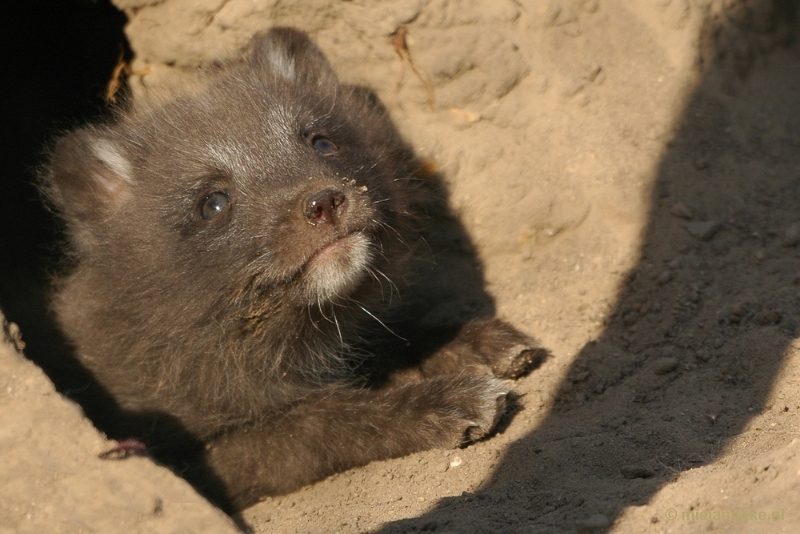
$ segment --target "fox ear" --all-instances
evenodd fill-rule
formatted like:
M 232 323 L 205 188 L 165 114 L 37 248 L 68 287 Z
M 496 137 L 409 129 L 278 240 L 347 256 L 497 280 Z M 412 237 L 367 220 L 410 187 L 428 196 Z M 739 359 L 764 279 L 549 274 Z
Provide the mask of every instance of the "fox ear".
M 307 34 L 292 28 L 282 27 L 275 27 L 265 33 L 257 35 L 252 41 L 251 63 L 260 69 L 274 76 L 299 85 L 333 85 L 338 84 L 338 79 L 331 66 L 321 51 L 310 39 Z
M 68 223 L 77 224 L 96 221 L 107 217 L 131 195 L 132 168 L 122 148 L 96 128 L 85 128 L 71 133 L 59 140 L 51 156 L 49 170 L 43 178 L 43 189 Z

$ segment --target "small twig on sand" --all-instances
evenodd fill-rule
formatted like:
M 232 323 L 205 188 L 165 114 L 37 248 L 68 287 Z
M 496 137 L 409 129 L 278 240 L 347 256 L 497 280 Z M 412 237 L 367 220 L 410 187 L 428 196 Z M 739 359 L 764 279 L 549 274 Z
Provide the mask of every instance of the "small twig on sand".
M 403 61 L 404 66 L 406 62 L 412 71 L 422 83 L 427 93 L 428 99 L 428 106 L 434 110 L 435 100 L 433 85 L 429 77 L 425 71 L 417 66 L 411 55 L 406 39 L 408 32 L 407 27 L 401 26 L 392 34 L 391 41 L 396 52 Z M 402 77 L 402 73 L 398 80 L 398 84 Z

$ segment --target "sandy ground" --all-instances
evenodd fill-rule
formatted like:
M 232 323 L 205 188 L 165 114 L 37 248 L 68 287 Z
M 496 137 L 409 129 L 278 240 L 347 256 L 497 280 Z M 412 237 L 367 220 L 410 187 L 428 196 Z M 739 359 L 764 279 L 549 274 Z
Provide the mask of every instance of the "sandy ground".
M 83 415 L 79 406 L 60 397 L 41 370 L 18 354 L 17 349 L 22 347 L 18 327 L 7 324 L 0 315 L 0 464 L 0 534 L 12 534 L 118 532 L 143 533 L 174 533 L 191 532 L 224 533 L 237 531 L 232 520 L 211 506 L 184 481 L 146 458 L 139 457 L 121 461 L 104 461 L 97 456 L 116 445 L 104 439 Z
M 563 0 L 559 1 L 433 0 L 358 2 L 247 0 L 114 0 L 131 19 L 126 31 L 136 56 L 131 84 L 138 98 L 185 83 L 192 67 L 235 54 L 258 29 L 291 24 L 312 33 L 345 81 L 373 86 L 419 153 L 438 162 L 451 189 L 454 204 L 478 248 L 498 314 L 542 341 L 553 355 L 537 371 L 515 383 L 516 407 L 494 437 L 463 449 L 430 451 L 349 471 L 284 497 L 266 499 L 235 519 L 250 532 L 694 532 L 708 529 L 729 532 L 794 532 L 800 530 L 800 420 L 800 138 L 800 11 L 795 0 Z M 2 354 L 3 376 L 30 377 L 38 384 L 18 397 L 10 378 L 3 387 L 1 454 L 0 515 L 0 532 L 37 531 L 59 519 L 63 532 L 222 530 L 233 525 L 207 505 L 179 506 L 192 489 L 143 457 L 111 464 L 95 458 L 107 446 L 69 404 L 59 400 L 37 369 L 8 350 Z M 84 478 L 36 485 L 61 470 L 42 460 L 71 464 Z M 398 56 L 389 36 L 404 25 L 410 56 Z M 81 507 L 86 501 L 123 500 L 126 506 Z M 65 418 L 74 419 L 83 441 L 64 430 Z M 70 510 L 83 522 L 69 524 Z M 33 513 L 50 505 L 48 517 Z

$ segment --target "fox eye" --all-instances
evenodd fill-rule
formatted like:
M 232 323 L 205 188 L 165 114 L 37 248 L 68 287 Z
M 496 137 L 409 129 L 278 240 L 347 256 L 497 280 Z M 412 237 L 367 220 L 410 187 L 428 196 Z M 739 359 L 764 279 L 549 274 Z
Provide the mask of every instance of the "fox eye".
M 338 151 L 338 148 L 331 140 L 324 136 L 320 135 L 317 135 L 313 137 L 311 142 L 313 147 L 317 153 L 323 156 L 328 156 L 333 154 Z
M 203 219 L 210 220 L 218 216 L 226 210 L 230 203 L 229 197 L 226 193 L 219 191 L 215 191 L 206 196 L 201 206 L 200 212 Z

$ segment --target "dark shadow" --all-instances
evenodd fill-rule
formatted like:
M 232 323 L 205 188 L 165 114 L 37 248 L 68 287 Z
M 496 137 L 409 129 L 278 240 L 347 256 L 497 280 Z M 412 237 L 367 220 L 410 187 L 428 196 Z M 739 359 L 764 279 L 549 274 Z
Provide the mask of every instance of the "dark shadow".
M 56 383 L 58 390 L 66 394 L 84 389 L 86 380 L 76 374 L 74 366 L 52 350 L 63 345 L 45 316 L 45 295 L 50 282 L 49 270 L 60 261 L 58 249 L 60 231 L 54 216 L 45 208 L 36 186 L 37 168 L 44 162 L 47 145 L 58 132 L 85 122 L 104 108 L 103 95 L 107 83 L 121 53 L 129 54 L 122 30 L 126 17 L 107 1 L 73 0 L 59 1 L 33 0 L 14 7 L 4 14 L 0 60 L 2 83 L 0 113 L 5 125 L 0 132 L 0 158 L 3 162 L 2 179 L 3 200 L 0 220 L 0 305 L 8 320 L 20 324 L 27 346 L 26 355 L 38 363 Z
M 184 430 L 178 422 L 165 414 L 151 414 L 132 417 L 121 410 L 110 396 L 74 358 L 46 310 L 52 272 L 64 261 L 59 252 L 63 236 L 56 217 L 47 209 L 37 189 L 37 170 L 45 161 L 48 144 L 62 131 L 81 125 L 105 112 L 103 95 L 113 70 L 121 55 L 129 60 L 131 53 L 122 30 L 127 18 L 106 0 L 30 0 L 4 11 L 0 65 L 2 80 L 0 111 L 5 126 L 0 131 L 0 159 L 3 163 L 2 180 L 3 203 L 0 212 L 0 308 L 8 321 L 16 322 L 21 328 L 26 356 L 42 368 L 60 393 L 79 404 L 92 422 L 112 439 L 136 438 L 146 442 L 174 443 L 173 448 L 157 447 L 148 450 L 153 457 L 189 479 L 223 508 L 231 509 L 215 477 L 202 468 L 202 445 Z
M 771 27 L 755 27 L 747 12 L 728 23 L 709 19 L 702 35 L 703 77 L 688 103 L 675 138 L 668 145 L 652 192 L 650 216 L 638 264 L 628 275 L 603 335 L 580 351 L 543 425 L 511 446 L 491 480 L 475 493 L 445 499 L 427 515 L 386 525 L 380 532 L 575 532 L 576 521 L 600 513 L 612 522 L 626 506 L 645 504 L 679 472 L 714 462 L 724 449 L 763 409 L 789 343 L 800 334 L 800 240 L 787 225 L 800 221 L 800 49 L 796 38 L 799 1 L 776 2 L 780 16 Z M 665 526 L 664 510 L 655 511 L 653 521 Z

